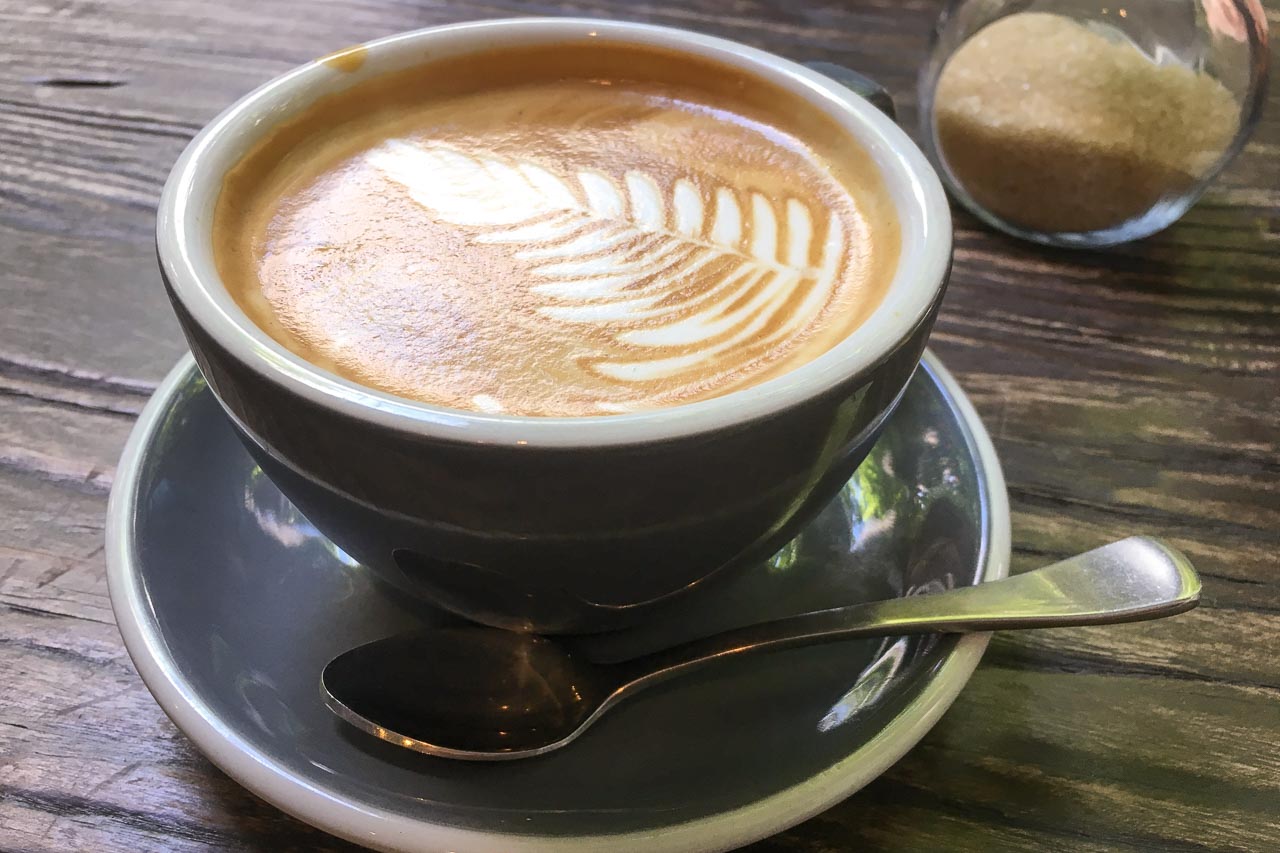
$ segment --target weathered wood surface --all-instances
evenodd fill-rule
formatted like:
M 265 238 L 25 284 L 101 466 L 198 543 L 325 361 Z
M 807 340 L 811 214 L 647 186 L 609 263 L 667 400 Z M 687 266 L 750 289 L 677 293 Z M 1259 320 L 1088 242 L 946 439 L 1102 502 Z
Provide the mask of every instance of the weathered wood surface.
M 1280 851 L 1280 556 L 1280 89 L 1278 85 L 1251 145 L 1184 221 L 1150 240 L 1099 255 L 1046 251 L 999 237 L 959 213 L 955 275 L 933 343 L 982 411 L 1005 464 L 1014 512 L 1015 567 L 1026 568 L 1137 530 L 1166 536 L 1193 556 L 1205 577 L 1205 606 L 1167 623 L 998 637 L 967 691 L 932 734 L 883 778 L 830 812 L 754 847 L 759 852 L 876 850 Z M 292 820 L 240 789 L 204 760 L 161 714 L 131 667 L 113 623 L 104 582 L 103 517 L 117 454 L 148 392 L 184 349 L 153 269 L 153 211 L 165 172 L 189 137 L 233 97 L 304 59 L 389 32 L 474 17 L 571 13 L 665 23 L 721 34 L 793 57 L 841 61 L 881 78 L 912 115 L 914 73 L 940 5 L 934 0 L 601 2 L 333 2 L 0 0 L 0 680 L 0 850 L 17 851 L 351 850 Z

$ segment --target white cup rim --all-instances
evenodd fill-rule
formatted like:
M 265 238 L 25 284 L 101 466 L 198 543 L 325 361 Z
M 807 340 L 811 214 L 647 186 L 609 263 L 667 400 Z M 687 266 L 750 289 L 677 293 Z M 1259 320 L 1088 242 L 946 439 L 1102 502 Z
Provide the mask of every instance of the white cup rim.
M 947 199 L 938 177 L 919 148 L 896 123 L 849 89 L 799 64 L 732 41 L 667 27 L 580 18 L 511 18 L 449 25 L 402 33 L 366 43 L 366 60 L 357 71 L 343 71 L 317 60 L 275 78 L 232 104 L 191 141 L 173 168 L 161 196 L 157 220 L 157 252 L 171 291 L 194 322 L 220 346 L 263 376 L 310 401 L 364 421 L 427 437 L 514 446 L 580 447 L 661 441 L 734 426 L 791 408 L 869 370 L 913 333 L 936 303 L 945 284 L 951 256 L 952 229 Z M 819 106 L 849 132 L 876 162 L 899 216 L 902 232 L 900 264 L 882 302 L 858 328 L 824 354 L 766 382 L 705 400 L 627 414 L 575 417 L 534 417 L 464 411 L 415 401 L 361 385 L 310 363 L 281 346 L 240 309 L 218 275 L 212 258 L 211 215 L 224 175 L 269 126 L 325 94 L 450 50 L 459 54 L 491 49 L 497 39 L 509 44 L 532 44 L 596 37 L 678 49 L 746 69 Z

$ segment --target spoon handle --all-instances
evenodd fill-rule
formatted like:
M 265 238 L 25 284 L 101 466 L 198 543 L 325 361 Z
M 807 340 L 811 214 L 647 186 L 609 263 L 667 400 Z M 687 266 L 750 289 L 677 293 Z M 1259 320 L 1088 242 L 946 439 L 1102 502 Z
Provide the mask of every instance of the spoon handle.
M 1033 571 L 1000 580 L 933 594 L 922 594 L 825 610 L 758 624 L 677 646 L 627 663 L 649 674 L 639 679 L 647 684 L 722 657 L 768 649 L 776 649 L 858 637 L 937 632 L 953 633 L 1131 622 L 1162 617 L 1189 610 L 1199 602 L 1201 583 L 1187 557 L 1161 540 L 1140 536 L 1127 538 Z

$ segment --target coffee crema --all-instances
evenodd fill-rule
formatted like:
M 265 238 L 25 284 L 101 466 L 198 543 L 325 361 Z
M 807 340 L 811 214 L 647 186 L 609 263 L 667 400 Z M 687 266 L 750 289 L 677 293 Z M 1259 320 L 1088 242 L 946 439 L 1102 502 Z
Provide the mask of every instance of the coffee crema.
M 891 203 L 874 163 L 816 106 L 742 70 L 663 49 L 594 41 L 512 49 L 446 60 L 373 79 L 322 99 L 270 133 L 228 174 L 214 212 L 214 251 L 220 274 L 242 309 L 281 344 L 320 367 L 393 394 L 463 410 L 538 416 L 585 416 L 648 410 L 713 397 L 775 377 L 822 354 L 860 325 L 880 301 L 897 263 L 901 239 Z

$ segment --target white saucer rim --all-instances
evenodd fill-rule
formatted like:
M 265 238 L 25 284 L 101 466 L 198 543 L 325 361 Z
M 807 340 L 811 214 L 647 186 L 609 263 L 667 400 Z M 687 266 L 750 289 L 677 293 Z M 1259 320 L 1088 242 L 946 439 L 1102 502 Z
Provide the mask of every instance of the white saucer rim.
M 376 849 L 396 853 L 490 850 L 495 842 L 511 853 L 593 853 L 605 846 L 616 853 L 650 853 L 662 849 L 722 852 L 780 832 L 830 808 L 886 771 L 928 732 L 963 689 L 988 645 L 990 634 L 963 635 L 921 693 L 868 743 L 826 770 L 774 794 L 735 809 L 662 828 L 607 835 L 562 836 L 491 832 L 436 823 L 336 796 L 296 774 L 247 742 L 205 705 L 169 656 L 158 626 L 146 619 L 145 593 L 139 584 L 132 530 L 142 463 L 174 394 L 196 364 L 188 353 L 171 369 L 144 408 L 122 452 L 108 506 L 106 525 L 107 580 L 113 611 L 126 648 L 146 686 L 169 718 L 211 761 L 245 788 L 296 818 L 336 836 Z M 987 431 L 960 386 L 932 352 L 926 351 L 922 360 L 956 410 L 978 460 L 990 520 L 982 580 L 994 580 L 1007 576 L 1010 556 L 1010 514 L 1002 470 Z

